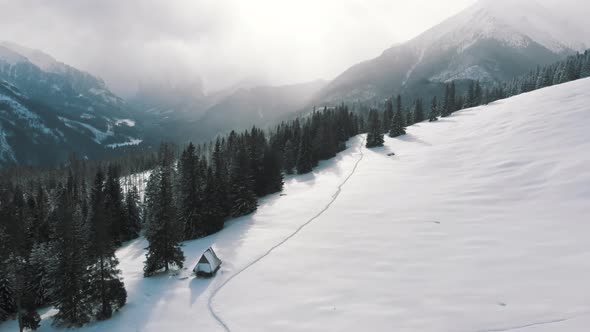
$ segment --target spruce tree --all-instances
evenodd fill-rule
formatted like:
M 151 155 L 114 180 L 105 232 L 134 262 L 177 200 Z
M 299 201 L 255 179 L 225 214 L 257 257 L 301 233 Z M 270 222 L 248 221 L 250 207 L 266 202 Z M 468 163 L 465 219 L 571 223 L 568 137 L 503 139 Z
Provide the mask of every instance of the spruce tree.
M 50 296 L 51 281 L 50 270 L 50 266 L 55 266 L 57 262 L 54 248 L 52 243 L 45 242 L 35 244 L 30 254 L 29 260 L 32 276 L 31 286 L 35 295 L 35 304 L 38 306 L 42 306 L 50 303 L 52 300 Z
M 160 164 L 150 177 L 150 186 L 149 197 L 146 197 L 148 208 L 149 221 L 148 219 L 145 235 L 149 243 L 147 250 L 144 271 L 144 275 L 148 277 L 163 269 L 167 273 L 171 266 L 175 265 L 179 268 L 183 268 L 184 255 L 180 247 L 180 241 L 182 236 L 179 224 L 177 220 L 177 213 L 173 195 L 174 163 L 173 155 L 171 148 L 168 144 L 163 144 L 159 152 Z
M 283 167 L 287 175 L 288 174 L 293 174 L 294 169 L 297 161 L 295 153 L 295 148 L 291 140 L 289 139 L 285 142 L 285 146 L 283 156 Z
M 141 230 L 141 214 L 139 205 L 140 201 L 139 192 L 136 186 L 132 186 L 128 191 L 125 196 L 125 210 L 127 222 L 128 229 L 125 231 L 133 238 L 138 237 Z
M 230 196 L 232 204 L 231 209 L 231 217 L 238 217 L 252 213 L 257 209 L 257 198 L 254 189 L 254 180 L 252 175 L 252 171 L 250 167 L 250 162 L 245 146 L 241 145 L 238 149 L 235 162 L 232 169 L 231 180 L 231 187 Z
M 224 218 L 230 215 L 231 205 L 229 197 L 229 171 L 226 160 L 224 158 L 224 152 L 226 144 L 225 141 L 218 138 L 216 141 L 212 156 L 212 164 L 216 187 L 215 191 L 217 204 L 219 204 L 219 211 L 223 216 Z
M 394 113 L 394 108 L 393 101 L 394 100 L 390 99 L 386 101 L 386 108 L 383 117 L 383 122 L 382 122 L 384 129 L 383 127 L 383 132 L 386 132 L 390 129 L 388 127 L 391 123 Z
M 283 189 L 284 181 L 283 174 L 281 168 L 280 152 L 276 151 L 271 147 L 267 147 L 264 152 L 263 167 L 264 172 L 266 180 L 265 182 L 264 193 L 266 195 L 278 192 Z
M 106 319 L 111 317 L 113 309 L 117 309 L 125 304 L 126 294 L 120 275 L 121 271 L 117 269 L 118 261 L 115 255 L 115 243 L 112 234 L 110 233 L 111 223 L 109 219 L 109 215 L 104 213 L 105 208 L 107 205 L 107 190 L 103 173 L 100 169 L 96 175 L 91 194 L 88 224 L 90 229 L 89 244 L 88 253 L 92 260 L 89 266 L 89 274 L 90 286 L 87 293 L 89 297 L 89 301 L 94 307 L 95 317 L 100 320 Z
M 30 266 L 27 261 L 23 257 L 11 255 L 5 262 L 7 266 L 8 276 L 8 281 L 11 285 L 16 309 L 16 319 L 21 332 L 26 329 L 35 330 L 39 327 L 40 317 L 36 310 L 35 298 L 32 286 L 31 287 L 32 276 Z
M 586 56 L 584 60 L 583 61 L 580 74 L 580 78 L 585 78 L 590 77 L 590 56 Z
M 372 110 L 369 112 L 368 125 L 368 129 L 366 143 L 366 147 L 369 148 L 383 146 L 384 142 L 384 136 L 381 127 L 379 112 L 376 110 Z
M 6 260 L 2 262 L 3 267 L 0 271 L 0 322 L 8 319 L 12 317 L 16 313 L 17 309 L 14 297 L 14 292 L 10 283 L 7 268 L 8 264 Z
M 480 80 L 476 81 L 474 91 L 474 99 L 473 101 L 474 105 L 472 106 L 478 106 L 482 104 L 482 88 L 480 82 L 478 81 Z
M 406 126 L 410 126 L 414 124 L 414 113 L 412 109 L 410 109 L 406 114 L 406 118 L 405 123 L 408 125 Z
M 449 84 L 445 84 L 445 95 L 441 112 L 441 116 L 443 117 L 447 117 L 452 113 L 451 108 L 451 95 L 450 86 Z
M 423 101 L 419 98 L 418 98 L 415 103 L 414 114 L 414 123 L 419 123 L 425 120 L 423 107 L 422 102 Z
M 212 234 L 222 229 L 224 224 L 224 219 L 227 214 L 222 211 L 226 198 L 219 190 L 220 183 L 219 185 L 220 178 L 214 174 L 213 170 L 210 167 L 207 171 L 206 182 L 204 193 L 204 207 L 203 211 L 204 229 L 206 235 Z
M 301 134 L 300 141 L 299 151 L 297 159 L 296 168 L 298 174 L 305 174 L 311 172 L 313 168 L 312 151 L 312 134 L 311 129 L 309 125 L 305 125 Z
M 54 300 L 54 306 L 58 311 L 54 317 L 54 324 L 69 327 L 80 326 L 91 320 L 92 308 L 88 300 L 88 290 L 90 286 L 87 267 L 89 262 L 86 241 L 88 237 L 83 225 L 81 208 L 76 199 L 76 191 L 71 176 L 67 186 L 58 189 L 57 206 L 53 217 L 57 223 L 55 232 L 56 238 L 56 246 L 57 264 L 50 267 L 52 286 L 50 290 L 50 295 Z
M 196 154 L 195 146 L 190 142 L 188 147 L 183 151 L 178 163 L 178 181 L 177 185 L 179 218 L 183 225 L 183 234 L 185 240 L 194 239 L 202 236 L 204 232 L 200 213 L 202 200 L 201 194 L 201 178 L 199 178 L 199 158 Z
M 107 175 L 104 184 L 104 207 L 106 212 L 106 216 L 109 220 L 110 231 L 115 244 L 120 245 L 121 243 L 132 239 L 133 235 L 127 232 L 131 228 L 126 218 L 123 203 L 123 194 L 119 178 L 120 170 L 118 166 L 111 163 L 107 168 Z
M 429 115 L 429 122 L 439 121 L 438 120 L 438 105 L 437 98 L 435 95 L 432 99 L 431 105 L 431 109 Z
M 390 127 L 389 136 L 392 137 L 397 137 L 401 135 L 405 135 L 406 133 L 405 129 L 406 129 L 403 122 L 403 116 L 401 112 L 401 110 L 397 109 L 392 119 L 392 121 Z

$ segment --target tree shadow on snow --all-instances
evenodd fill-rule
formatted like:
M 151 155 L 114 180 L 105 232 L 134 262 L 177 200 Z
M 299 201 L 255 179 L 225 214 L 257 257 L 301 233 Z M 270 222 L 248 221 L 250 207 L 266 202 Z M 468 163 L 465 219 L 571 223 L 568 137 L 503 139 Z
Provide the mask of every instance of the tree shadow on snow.
M 416 143 L 417 143 L 428 146 L 432 146 L 432 144 L 421 139 L 416 136 L 409 133 L 408 134 L 400 136 L 397 138 L 401 141 Z

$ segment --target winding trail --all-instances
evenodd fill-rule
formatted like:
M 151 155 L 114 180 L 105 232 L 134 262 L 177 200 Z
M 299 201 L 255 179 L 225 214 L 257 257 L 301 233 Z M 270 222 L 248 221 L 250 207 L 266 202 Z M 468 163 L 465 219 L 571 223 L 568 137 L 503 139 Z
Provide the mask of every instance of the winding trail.
M 364 136 L 359 147 L 360 156 L 350 173 L 338 187 L 331 200 L 324 208 L 311 218 L 299 226 L 296 230 L 279 242 L 266 251 L 265 253 L 242 268 L 236 272 L 220 284 L 217 288 L 213 290 L 208 300 L 208 307 L 209 311 L 213 317 L 227 332 L 231 332 L 231 330 L 221 317 L 214 311 L 212 304 L 215 297 L 221 289 L 225 287 L 228 283 L 245 271 L 260 261 L 271 253 L 277 248 L 281 246 L 300 232 L 304 228 L 315 220 L 328 210 L 333 203 L 335 202 L 342 190 L 342 188 L 354 174 L 358 166 L 364 157 L 363 150 L 366 138 Z
M 508 327 L 492 329 L 488 329 L 477 331 L 480 332 L 506 332 L 514 330 L 518 330 L 536 326 L 554 324 L 559 323 L 578 318 L 582 316 L 587 316 L 590 312 L 581 312 L 581 313 L 567 317 L 550 320 L 533 322 L 526 324 L 512 326 Z

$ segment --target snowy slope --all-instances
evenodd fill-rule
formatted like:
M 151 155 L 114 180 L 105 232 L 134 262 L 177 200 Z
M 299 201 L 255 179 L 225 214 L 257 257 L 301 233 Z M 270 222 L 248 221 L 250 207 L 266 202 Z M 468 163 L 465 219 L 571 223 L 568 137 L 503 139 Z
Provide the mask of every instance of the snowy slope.
M 410 128 L 407 135 L 398 139 L 387 139 L 385 148 L 370 150 L 361 147 L 363 137 L 351 139 L 351 148 L 321 166 L 313 174 L 288 178 L 283 195 L 265 198 L 256 214 L 232 221 L 221 233 L 183 245 L 190 271 L 202 251 L 212 244 L 224 264 L 216 277 L 210 280 L 194 279 L 186 270 L 177 275 L 142 279 L 145 240 L 136 240 L 118 251 L 129 296 L 127 305 L 111 320 L 87 326 L 82 331 L 223 331 L 222 322 L 230 331 L 521 331 L 528 332 L 587 331 L 590 324 L 590 296 L 587 283 L 590 278 L 590 154 L 590 79 L 560 85 L 458 113 L 436 123 L 421 123 Z M 14 322 L 0 325 L 0 331 L 14 330 Z M 45 318 L 41 331 L 53 330 Z M 220 322 L 207 310 L 209 301 Z

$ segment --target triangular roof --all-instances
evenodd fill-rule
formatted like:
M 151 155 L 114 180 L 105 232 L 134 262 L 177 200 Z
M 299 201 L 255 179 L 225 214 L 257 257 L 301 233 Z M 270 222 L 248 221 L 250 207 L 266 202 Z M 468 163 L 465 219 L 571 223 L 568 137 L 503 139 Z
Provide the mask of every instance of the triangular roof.
M 209 247 L 202 255 L 194 269 L 195 273 L 199 264 L 209 264 L 212 270 L 216 270 L 222 262 L 221 261 L 217 256 L 211 247 Z

